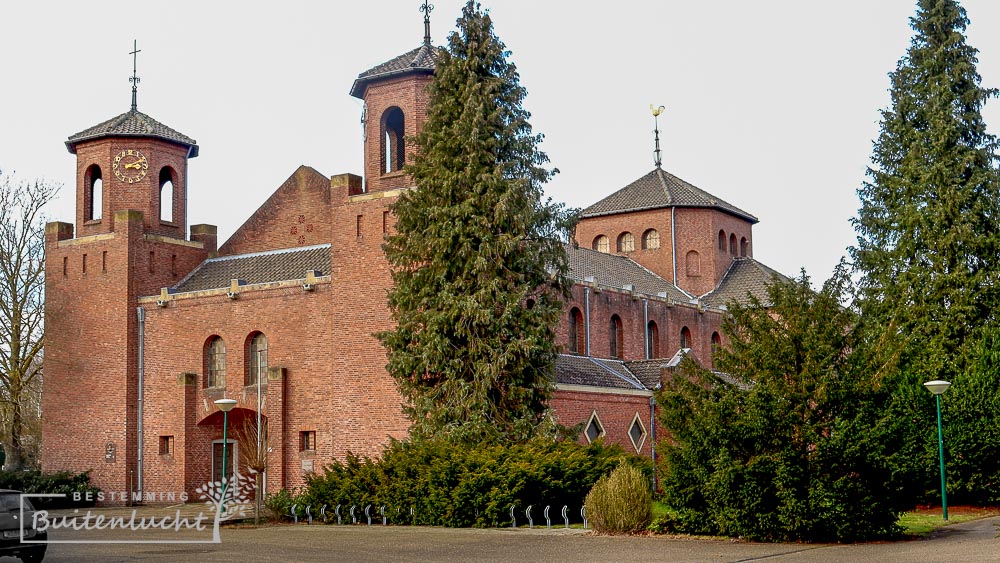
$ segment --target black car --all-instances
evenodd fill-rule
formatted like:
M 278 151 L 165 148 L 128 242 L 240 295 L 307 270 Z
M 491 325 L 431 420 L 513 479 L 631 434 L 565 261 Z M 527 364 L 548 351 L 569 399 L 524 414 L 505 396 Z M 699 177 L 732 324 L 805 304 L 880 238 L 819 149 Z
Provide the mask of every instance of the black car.
M 22 498 L 20 491 L 0 489 L 0 557 L 6 556 L 17 557 L 26 563 L 42 562 L 48 543 L 23 543 L 24 540 L 35 542 L 47 542 L 47 531 L 38 532 L 33 527 L 33 517 L 35 510 L 29 498 Z M 23 521 L 20 513 L 23 505 Z

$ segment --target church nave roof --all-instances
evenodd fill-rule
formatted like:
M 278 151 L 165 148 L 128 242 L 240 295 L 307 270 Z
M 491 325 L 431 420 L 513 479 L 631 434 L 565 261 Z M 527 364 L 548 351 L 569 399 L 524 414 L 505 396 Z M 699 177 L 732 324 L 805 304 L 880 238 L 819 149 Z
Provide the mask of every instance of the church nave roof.
M 190 292 L 229 287 L 232 279 L 244 280 L 248 284 L 255 284 L 300 279 L 304 278 L 307 270 L 320 271 L 322 276 L 331 273 L 330 244 L 294 248 L 238 255 L 224 256 L 208 259 L 173 287 L 178 292 Z

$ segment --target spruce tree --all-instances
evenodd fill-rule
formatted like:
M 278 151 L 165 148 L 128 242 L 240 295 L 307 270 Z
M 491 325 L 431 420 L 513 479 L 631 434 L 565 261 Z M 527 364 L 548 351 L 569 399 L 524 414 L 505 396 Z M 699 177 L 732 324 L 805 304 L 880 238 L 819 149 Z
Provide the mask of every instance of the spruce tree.
M 882 111 L 881 131 L 874 147 L 868 179 L 859 191 L 862 206 L 854 222 L 859 242 L 851 251 L 860 280 L 860 304 L 868 331 L 866 356 L 871 370 L 883 381 L 888 408 L 883 411 L 882 430 L 900 480 L 910 482 L 919 490 L 932 490 L 937 467 L 933 399 L 920 383 L 936 379 L 952 380 L 963 371 L 976 333 L 989 321 L 998 304 L 1000 193 L 996 171 L 998 139 L 987 131 L 980 109 L 998 91 L 983 87 L 976 68 L 977 50 L 967 44 L 964 33 L 969 22 L 964 9 L 953 0 L 919 0 L 917 15 L 910 20 L 915 33 L 908 51 L 891 74 L 891 108 Z M 964 392 L 954 387 L 950 395 Z
M 406 402 L 403 408 L 412 421 L 412 437 L 441 437 L 467 443 L 523 440 L 533 435 L 543 422 L 552 386 L 552 373 L 557 350 L 553 340 L 565 291 L 566 253 L 559 238 L 567 218 L 561 207 L 543 199 L 542 188 L 553 172 L 545 168 L 548 158 L 537 147 L 543 136 L 534 134 L 522 105 L 526 92 L 502 42 L 494 34 L 491 18 L 473 1 L 467 3 L 446 48 L 439 51 L 424 127 L 415 140 L 418 151 L 412 164 L 406 167 L 417 188 L 401 195 L 393 209 L 397 219 L 396 234 L 388 238 L 384 248 L 393 270 L 394 287 L 389 291 L 389 303 L 396 329 L 378 335 L 388 352 L 388 368 Z

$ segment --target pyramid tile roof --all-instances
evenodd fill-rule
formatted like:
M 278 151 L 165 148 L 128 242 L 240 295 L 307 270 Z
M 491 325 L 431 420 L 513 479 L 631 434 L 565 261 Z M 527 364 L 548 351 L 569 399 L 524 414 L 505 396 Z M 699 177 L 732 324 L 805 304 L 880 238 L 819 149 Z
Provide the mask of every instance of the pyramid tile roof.
M 365 89 L 369 83 L 373 81 L 413 72 L 417 73 L 432 74 L 435 69 L 437 59 L 440 55 L 439 48 L 435 47 L 428 43 L 424 43 L 419 47 L 407 52 L 361 73 L 355 81 L 350 92 L 352 96 L 363 98 Z
M 151 137 L 170 141 L 188 147 L 191 151 L 189 157 L 195 157 L 198 153 L 198 146 L 195 140 L 157 121 L 148 115 L 133 109 L 73 135 L 65 142 L 70 153 L 76 154 L 76 145 L 82 142 L 99 138 L 116 136 L 131 137 Z
M 715 208 L 757 224 L 758 219 L 753 215 L 734 206 L 659 168 L 657 168 L 585 209 L 582 214 L 583 218 L 668 207 L 696 207 Z

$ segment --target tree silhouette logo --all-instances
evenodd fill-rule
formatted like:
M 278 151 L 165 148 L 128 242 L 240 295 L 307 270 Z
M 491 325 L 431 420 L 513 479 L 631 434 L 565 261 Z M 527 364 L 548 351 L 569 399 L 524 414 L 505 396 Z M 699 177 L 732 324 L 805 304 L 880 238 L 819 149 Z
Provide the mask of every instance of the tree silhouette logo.
M 252 476 L 254 471 L 250 470 L 251 476 L 245 476 L 239 473 L 234 473 L 232 479 L 223 478 L 218 481 L 211 481 L 195 489 L 195 493 L 209 505 L 215 513 L 213 527 L 213 543 L 221 543 L 219 528 L 221 522 L 244 517 L 251 506 L 251 499 L 256 488 L 255 480 Z

